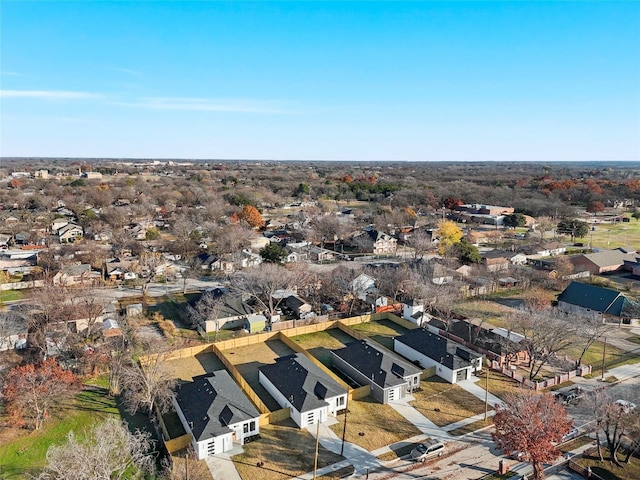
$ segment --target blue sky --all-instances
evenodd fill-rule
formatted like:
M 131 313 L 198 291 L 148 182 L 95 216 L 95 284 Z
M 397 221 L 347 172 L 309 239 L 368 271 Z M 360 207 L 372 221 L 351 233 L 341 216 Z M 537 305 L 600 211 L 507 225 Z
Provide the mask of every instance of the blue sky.
M 640 2 L 520 2 L 311 2 L 25 1 L 1 1 L 0 152 L 1 156 L 282 159 L 449 161 L 527 160 L 538 161 L 640 160 Z

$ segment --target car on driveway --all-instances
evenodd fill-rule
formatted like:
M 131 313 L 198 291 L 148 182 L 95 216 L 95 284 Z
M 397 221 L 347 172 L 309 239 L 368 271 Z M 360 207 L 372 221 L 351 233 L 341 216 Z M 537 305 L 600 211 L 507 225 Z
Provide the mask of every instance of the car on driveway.
M 424 462 L 428 459 L 432 457 L 438 456 L 442 456 L 445 450 L 445 446 L 444 442 L 439 441 L 435 440 L 428 440 L 415 447 L 411 452 L 411 458 L 417 461 Z

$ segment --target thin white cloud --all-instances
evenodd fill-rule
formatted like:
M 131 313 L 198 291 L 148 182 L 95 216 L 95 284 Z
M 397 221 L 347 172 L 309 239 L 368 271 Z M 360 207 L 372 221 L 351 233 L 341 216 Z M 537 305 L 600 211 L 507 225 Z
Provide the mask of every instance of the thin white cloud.
M 249 113 L 279 114 L 294 113 L 291 111 L 283 108 L 276 103 L 272 101 L 237 99 L 217 99 L 174 97 L 146 97 L 134 102 L 119 102 L 118 105 L 150 109 L 165 110 L 226 112 Z
M 106 67 L 106 69 L 111 71 L 128 74 L 128 75 L 136 77 L 143 77 L 144 75 L 142 72 L 126 68 L 118 67 Z
M 23 75 L 17 72 L 9 71 L 4 71 L 0 74 L 3 76 L 12 76 L 19 77 Z
M 103 95 L 93 93 L 72 91 L 48 90 L 0 90 L 0 98 L 27 98 L 51 100 L 72 100 L 95 99 L 103 98 Z

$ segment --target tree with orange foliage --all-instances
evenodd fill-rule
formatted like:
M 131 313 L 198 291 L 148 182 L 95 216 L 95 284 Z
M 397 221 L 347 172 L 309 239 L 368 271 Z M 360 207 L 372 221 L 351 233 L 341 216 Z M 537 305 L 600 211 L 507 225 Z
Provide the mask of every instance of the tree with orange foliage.
M 260 228 L 264 226 L 265 222 L 257 208 L 251 205 L 245 205 L 242 211 L 241 216 L 251 227 L 256 228 Z
M 2 392 L 9 416 L 19 425 L 27 424 L 36 430 L 40 429 L 51 410 L 65 401 L 80 389 L 80 383 L 77 377 L 71 372 L 62 368 L 54 358 L 50 358 L 37 365 L 31 364 L 15 367 L 8 372 Z
M 592 201 L 587 205 L 586 210 L 587 212 L 596 214 L 604 211 L 605 209 L 603 202 L 599 201 Z
M 551 394 L 539 395 L 528 390 L 522 390 L 521 392 L 505 395 L 505 404 L 497 406 L 494 419 L 495 431 L 493 436 L 497 446 L 509 454 L 517 453 L 521 460 L 530 462 L 533 467 L 534 479 L 539 480 L 544 478 L 543 464 L 551 462 L 557 458 L 560 454 L 555 444 L 560 442 L 563 435 L 569 432 L 572 423 L 564 406 L 555 400 Z
M 443 203 L 446 209 L 452 210 L 456 208 L 455 207 L 463 204 L 463 202 L 460 198 L 454 197 L 448 197 L 444 199 Z
M 351 183 L 354 181 L 352 176 L 348 175 L 350 174 L 346 174 L 341 177 L 341 181 L 345 182 L 346 183 Z

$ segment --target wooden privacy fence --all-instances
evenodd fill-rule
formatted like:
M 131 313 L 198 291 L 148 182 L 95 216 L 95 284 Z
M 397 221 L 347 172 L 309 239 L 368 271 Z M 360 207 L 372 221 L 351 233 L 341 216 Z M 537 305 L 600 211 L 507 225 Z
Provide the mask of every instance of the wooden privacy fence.
M 263 402 L 246 380 L 242 376 L 238 370 L 224 354 L 219 348 L 217 344 L 212 345 L 214 354 L 219 358 L 236 382 L 258 409 L 260 413 L 265 414 L 271 413 L 268 407 Z
M 188 447 L 191 443 L 191 434 L 184 434 L 184 435 L 177 437 L 173 439 L 165 439 L 164 442 L 166 448 L 169 453 L 172 454 L 183 449 Z

